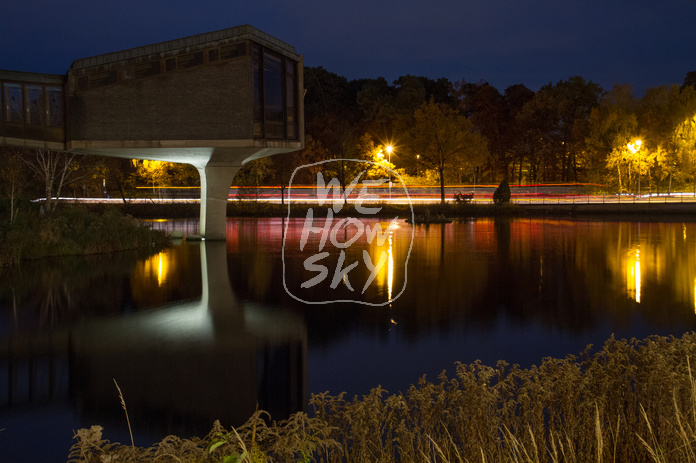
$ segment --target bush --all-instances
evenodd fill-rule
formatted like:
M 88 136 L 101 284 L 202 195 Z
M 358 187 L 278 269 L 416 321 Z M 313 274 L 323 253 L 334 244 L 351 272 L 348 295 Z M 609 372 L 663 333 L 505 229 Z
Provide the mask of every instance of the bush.
M 122 213 L 114 208 L 106 208 L 100 213 L 91 212 L 80 206 L 62 208 L 46 217 L 37 211 L 28 209 L 24 210 L 13 223 L 6 222 L 0 224 L 0 239 L 3 243 L 3 249 L 0 253 L 0 267 L 17 265 L 22 259 L 32 259 L 51 256 L 82 255 L 114 252 L 131 249 L 161 249 L 167 246 L 169 241 L 165 232 L 151 229 L 141 224 L 135 219 Z
M 494 203 L 498 205 L 510 202 L 511 195 L 511 191 L 507 179 L 503 179 L 497 188 L 494 193 L 493 198 Z

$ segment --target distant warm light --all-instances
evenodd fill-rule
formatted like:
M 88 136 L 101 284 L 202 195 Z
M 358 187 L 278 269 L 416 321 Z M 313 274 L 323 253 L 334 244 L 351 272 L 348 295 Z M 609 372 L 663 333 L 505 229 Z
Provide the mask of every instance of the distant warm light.
M 696 278 L 694 281 L 694 311 L 696 314 Z
M 393 148 L 393 146 L 391 145 L 387 145 L 386 148 L 387 153 L 390 155 L 391 155 Z
M 634 154 L 641 149 L 642 141 L 639 139 L 634 142 L 635 143 L 630 143 L 627 145 L 629 150 Z

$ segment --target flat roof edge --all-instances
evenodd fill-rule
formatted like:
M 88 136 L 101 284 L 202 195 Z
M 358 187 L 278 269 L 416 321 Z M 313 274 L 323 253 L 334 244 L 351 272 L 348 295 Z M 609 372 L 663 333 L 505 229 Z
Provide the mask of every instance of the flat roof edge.
M 227 39 L 242 38 L 255 39 L 263 43 L 272 44 L 277 48 L 291 54 L 298 55 L 294 47 L 280 40 L 249 25 L 243 25 L 217 31 L 200 34 L 153 44 L 94 56 L 75 60 L 70 67 L 71 70 L 85 68 L 127 60 L 145 56 L 177 51 L 188 47 L 192 47 Z
M 0 80 L 25 82 L 28 83 L 37 83 L 57 85 L 62 85 L 65 83 L 66 75 L 40 73 L 21 71 L 4 70 L 0 69 Z

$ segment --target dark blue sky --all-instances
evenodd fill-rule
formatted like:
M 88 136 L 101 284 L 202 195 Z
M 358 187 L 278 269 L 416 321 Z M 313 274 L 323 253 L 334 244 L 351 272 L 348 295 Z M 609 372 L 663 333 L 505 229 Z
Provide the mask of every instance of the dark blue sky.
M 0 69 L 64 74 L 74 59 L 145 45 L 248 23 L 296 47 L 308 66 L 321 66 L 349 79 L 384 77 L 390 82 L 405 74 L 474 82 L 486 80 L 502 91 L 510 85 L 521 83 L 536 91 L 542 85 L 579 75 L 608 89 L 615 83 L 631 83 L 639 97 L 647 87 L 682 83 L 687 72 L 696 70 L 696 0 L 525 0 L 274 0 L 2 0 L 0 7 Z

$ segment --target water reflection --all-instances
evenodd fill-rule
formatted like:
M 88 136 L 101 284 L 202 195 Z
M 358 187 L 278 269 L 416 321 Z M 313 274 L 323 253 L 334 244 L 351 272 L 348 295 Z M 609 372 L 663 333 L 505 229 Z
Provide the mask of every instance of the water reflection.
M 24 293 L 8 308 L 3 297 L 2 313 L 5 336 L 0 347 L 0 413 L 4 429 L 0 442 L 20 441 L 27 429 L 20 426 L 26 415 L 45 408 L 71 404 L 76 423 L 69 425 L 66 431 L 99 423 L 110 431 L 109 436 L 125 435 L 124 416 L 114 384 L 116 380 L 124 394 L 131 423 L 141 446 L 173 433 L 181 436 L 206 434 L 216 418 L 228 426 L 242 424 L 258 406 L 279 418 L 304 408 L 307 401 L 306 378 L 306 330 L 301 318 L 277 306 L 266 306 L 239 300 L 232 291 L 227 270 L 227 254 L 224 242 L 204 242 L 196 244 L 180 244 L 165 252 L 131 263 L 131 271 L 119 278 L 121 292 L 128 293 L 128 304 L 89 317 L 90 310 L 80 313 L 85 297 L 77 295 L 72 300 L 59 300 L 54 296 L 57 285 L 69 296 L 75 291 L 65 278 L 61 284 L 44 284 L 48 292 L 38 298 L 53 302 L 55 315 L 50 323 L 24 324 L 21 311 L 32 311 L 30 292 Z M 102 262 L 92 261 L 85 285 L 100 285 L 114 277 L 113 258 Z M 190 297 L 191 284 L 182 286 L 177 293 L 189 296 L 172 303 L 172 286 L 189 278 L 197 274 L 197 295 Z M 13 454 L 13 461 L 35 461 L 36 457 L 47 458 L 46 449 L 33 456 L 27 454 L 28 444 Z M 72 436 L 68 434 L 56 454 L 64 458 Z M 196 270 L 188 272 L 192 258 L 200 258 Z M 169 303 L 163 307 L 152 306 L 163 301 Z M 104 278 L 92 278 L 103 273 Z
M 281 310 L 275 310 L 239 301 L 232 292 L 227 273 L 227 258 L 224 242 L 201 242 L 202 295 L 200 299 L 187 303 L 171 305 L 165 309 L 138 313 L 126 318 L 95 321 L 75 329 L 71 332 L 76 392 L 84 413 L 96 419 L 109 408 L 118 415 L 122 413 L 114 404 L 114 391 L 109 379 L 116 378 L 129 403 L 131 420 L 143 426 L 153 426 L 153 416 L 161 416 L 166 423 L 179 421 L 189 423 L 199 421 L 201 425 L 209 427 L 215 418 L 227 423 L 242 423 L 258 405 L 282 417 L 304 408 L 306 398 L 305 383 L 305 331 L 301 320 Z
M 213 419 L 239 423 L 258 405 L 279 418 L 306 405 L 308 392 L 363 394 L 378 384 L 393 392 L 406 389 L 425 373 L 432 379 L 443 370 L 452 371 L 455 361 L 493 364 L 501 358 L 527 367 L 547 356 L 561 357 L 581 351 L 588 343 L 600 344 L 613 333 L 618 337 L 681 334 L 696 327 L 696 224 L 542 219 L 482 219 L 413 226 L 403 223 L 386 233 L 383 241 L 360 239 L 346 250 L 346 258 L 356 262 L 365 250 L 379 269 L 362 297 L 369 301 L 392 302 L 379 307 L 345 303 L 314 305 L 300 303 L 284 290 L 284 277 L 298 287 L 307 279 L 299 246 L 305 219 L 228 219 L 226 243 L 181 243 L 155 256 L 118 255 L 104 258 L 50 260 L 23 265 L 19 272 L 0 280 L 0 391 L 0 449 L 6 440 L 20 442 L 25 428 L 17 424 L 27 411 L 40 411 L 43 420 L 46 409 L 60 403 L 74 420 L 53 428 L 66 430 L 61 445 L 71 442 L 71 430 L 97 423 L 124 433 L 109 436 L 110 440 L 129 441 L 113 378 L 117 380 L 125 396 L 135 430 L 153 432 L 141 442 L 146 445 L 170 433 L 189 435 L 207 432 Z M 348 275 L 358 293 L 371 274 L 364 268 Z M 329 284 L 307 291 L 305 297 L 320 297 Z M 335 237 L 347 242 L 356 230 L 345 230 Z M 389 222 L 365 221 L 385 231 Z M 343 283 L 336 289 L 344 295 L 351 291 Z
M 535 324 L 579 336 L 602 327 L 603 333 L 629 333 L 635 323 L 646 324 L 645 333 L 692 329 L 695 306 L 696 244 L 693 223 L 650 223 L 498 218 L 461 221 L 446 225 L 415 226 L 414 245 L 408 261 L 409 276 L 403 296 L 390 304 L 390 310 L 367 310 L 351 305 L 312 309 L 299 304 L 282 291 L 283 263 L 277 257 L 278 243 L 282 241 L 280 226 L 272 228 L 273 219 L 265 219 L 259 230 L 250 225 L 251 221 L 235 227 L 229 235 L 228 253 L 240 264 L 230 269 L 234 290 L 245 297 L 264 302 L 280 302 L 301 311 L 308 323 L 310 343 L 326 345 L 339 342 L 358 327 L 364 331 L 371 324 L 379 333 L 393 320 L 399 323 L 400 334 L 413 343 L 435 330 L 445 333 L 475 329 L 494 330 L 503 317 L 513 323 Z M 405 283 L 405 269 L 393 263 L 403 261 L 409 248 L 410 229 L 393 230 L 383 245 L 388 258 L 365 297 L 390 299 L 393 289 Z M 299 284 L 303 278 L 302 255 L 286 255 L 285 272 Z M 286 240 L 299 242 L 303 221 L 290 219 Z M 376 261 L 382 250 L 363 244 Z M 255 276 L 262 267 L 264 289 L 260 287 Z M 358 254 L 362 249 L 358 241 L 351 252 Z

